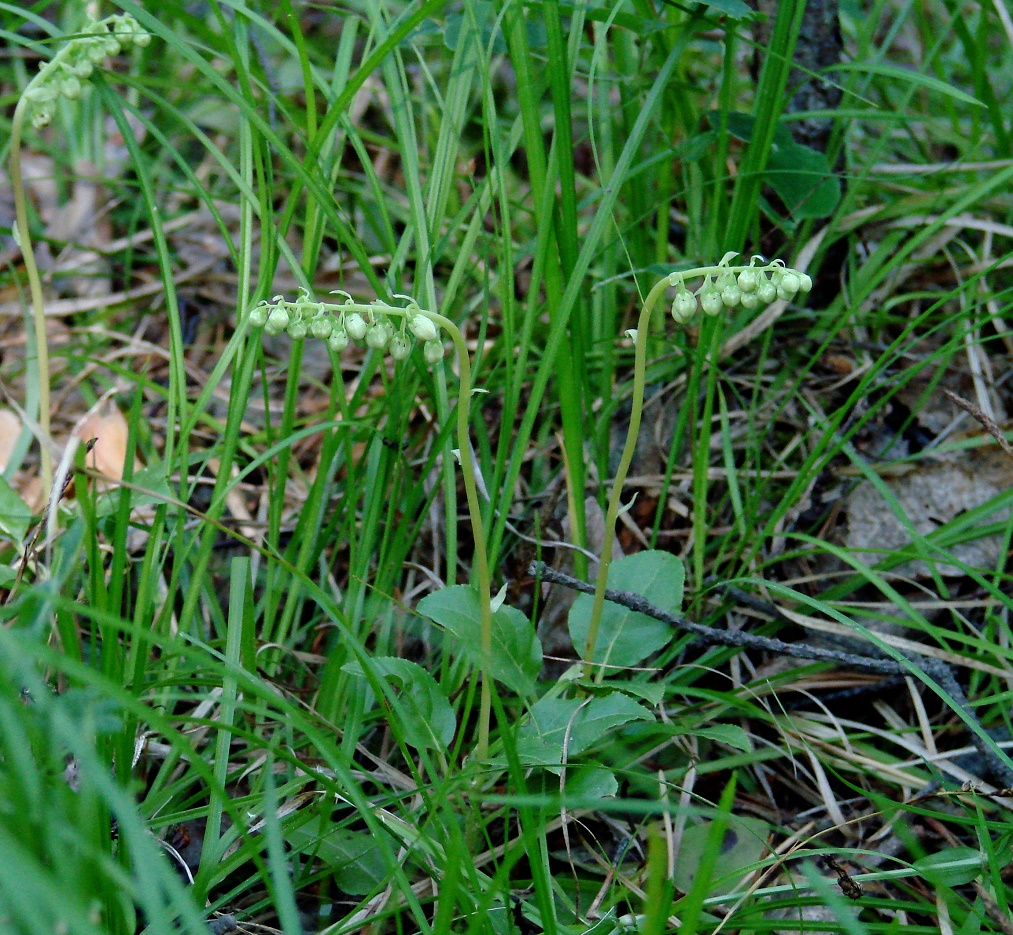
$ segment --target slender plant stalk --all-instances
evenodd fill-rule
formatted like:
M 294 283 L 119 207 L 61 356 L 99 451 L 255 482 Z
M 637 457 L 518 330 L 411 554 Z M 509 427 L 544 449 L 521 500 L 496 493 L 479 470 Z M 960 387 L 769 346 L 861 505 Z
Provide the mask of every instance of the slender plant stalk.
M 608 504 L 592 609 L 584 654 L 586 678 L 592 676 L 594 655 L 604 603 L 609 568 L 611 564 L 616 524 L 618 517 L 624 485 L 636 446 L 642 415 L 645 383 L 646 355 L 650 318 L 656 304 L 672 284 L 667 276 L 654 286 L 645 300 L 637 324 L 635 342 L 634 376 L 629 427 L 621 459 L 614 478 Z M 598 675 L 605 673 L 603 667 Z
M 82 95 L 82 83 L 104 59 L 132 45 L 143 47 L 149 43 L 150 37 L 128 14 L 117 14 L 100 21 L 89 19 L 79 34 L 68 42 L 30 81 L 18 101 L 12 121 L 10 145 L 10 171 L 15 203 L 17 235 L 28 279 L 33 312 L 33 343 L 37 361 L 39 388 L 38 430 L 40 446 L 40 473 L 43 489 L 48 496 L 52 482 L 52 460 L 50 450 L 50 374 L 43 294 L 30 233 L 21 160 L 21 145 L 24 122 L 30 113 L 33 126 L 41 128 L 49 124 L 55 112 L 55 107 L 60 98 L 77 99 Z
M 287 302 L 279 296 L 251 310 L 249 322 L 256 327 L 265 326 L 269 334 L 287 330 L 292 338 L 304 338 L 314 322 L 330 316 L 360 316 L 369 321 L 394 317 L 409 320 L 422 316 L 447 333 L 454 343 L 459 363 L 459 394 L 457 418 L 458 454 L 463 478 L 475 545 L 473 565 L 480 606 L 481 646 L 483 659 L 478 744 L 475 752 L 480 761 L 488 757 L 491 714 L 492 603 L 488 547 L 478 494 L 474 461 L 470 444 L 469 429 L 472 386 L 470 357 L 461 331 L 453 321 L 437 313 L 421 308 L 413 298 L 403 296 L 410 304 L 406 307 L 392 306 L 380 301 L 369 304 L 358 303 L 351 299 L 339 304 L 313 302 L 306 291 L 296 302 Z M 405 343 L 404 354 L 409 351 Z
M 52 458 L 49 446 L 50 428 L 50 376 L 44 305 L 41 281 L 35 259 L 27 212 L 27 199 L 23 181 L 21 161 L 21 141 L 23 125 L 28 106 L 27 98 L 23 95 L 16 106 L 12 122 L 10 142 L 10 172 L 14 198 L 18 239 L 28 280 L 33 313 L 33 332 L 32 341 L 36 355 L 39 386 L 39 407 L 38 418 L 40 453 L 40 472 L 43 492 L 48 496 L 52 481 Z
M 730 266 L 734 252 L 726 254 L 719 264 L 670 274 L 655 285 L 644 301 L 635 332 L 635 352 L 630 421 L 622 456 L 614 478 L 607 509 L 604 534 L 584 655 L 585 677 L 591 678 L 595 668 L 594 657 L 605 599 L 605 594 L 623 488 L 634 453 L 641 421 L 644 396 L 647 347 L 651 315 L 658 301 L 670 287 L 680 289 L 672 312 L 678 321 L 687 321 L 694 313 L 699 303 L 709 315 L 717 314 L 724 308 L 742 306 L 753 310 L 778 299 L 789 300 L 797 293 L 804 295 L 813 287 L 810 277 L 787 268 L 778 260 L 762 266 L 755 265 L 762 257 L 754 257 L 748 266 Z M 704 278 L 704 284 L 694 297 L 686 291 L 685 281 Z M 595 679 L 603 680 L 605 669 L 599 666 Z
M 470 359 L 463 335 L 455 323 L 441 315 L 423 310 L 424 314 L 438 324 L 448 333 L 455 345 L 460 367 L 457 424 L 459 456 L 475 545 L 473 561 L 476 573 L 481 617 L 481 636 L 483 663 L 477 757 L 479 761 L 485 760 L 488 754 L 491 713 L 491 675 L 489 669 L 492 653 L 491 577 L 488 562 L 486 537 L 479 501 L 469 434 L 471 384 Z

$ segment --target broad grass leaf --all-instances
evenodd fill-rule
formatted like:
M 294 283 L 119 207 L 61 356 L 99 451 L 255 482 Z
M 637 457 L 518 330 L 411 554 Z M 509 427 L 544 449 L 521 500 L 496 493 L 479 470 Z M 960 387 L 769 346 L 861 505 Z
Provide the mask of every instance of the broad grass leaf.
M 494 678 L 519 694 L 530 694 L 543 664 L 541 644 L 531 623 L 525 615 L 517 609 L 504 605 L 494 612 L 492 619 L 492 658 L 489 662 L 489 670 Z M 457 650 L 477 666 L 481 666 L 483 662 L 481 647 L 481 611 L 477 592 L 469 585 L 458 585 L 439 590 L 428 595 L 419 602 L 418 611 L 455 637 Z
M 652 706 L 660 704 L 664 697 L 666 689 L 665 685 L 655 682 L 647 682 L 619 679 L 606 679 L 600 682 L 584 679 L 580 679 L 574 682 L 575 686 L 586 693 L 598 695 L 619 692 L 645 701 Z
M 602 739 L 610 730 L 637 720 L 653 720 L 653 713 L 626 695 L 616 693 L 611 695 L 580 699 L 543 698 L 533 706 L 530 717 L 520 729 L 518 740 L 518 754 L 523 763 L 550 767 L 562 764 L 565 744 L 567 761 L 576 757 Z
M 716 724 L 706 727 L 695 728 L 692 732 L 695 737 L 703 737 L 723 744 L 744 752 L 750 752 L 753 748 L 752 742 L 747 732 L 737 725 L 727 724 Z
M 944 849 L 915 861 L 913 866 L 918 873 L 935 886 L 953 887 L 967 884 L 979 877 L 983 871 L 983 855 L 978 849 L 966 846 L 957 846 Z
M 667 645 L 674 634 L 670 625 L 606 601 L 602 614 L 593 661 L 618 666 L 635 666 Z M 659 551 L 646 551 L 616 560 L 609 569 L 608 588 L 633 592 L 645 598 L 660 609 L 675 613 L 681 610 L 684 582 L 684 569 L 681 561 L 670 553 Z M 570 637 L 578 653 L 584 656 L 593 598 L 589 595 L 579 595 L 572 605 L 568 619 Z
M 377 677 L 385 679 L 399 690 L 395 710 L 402 729 L 404 741 L 417 749 L 433 749 L 446 750 L 453 738 L 456 727 L 456 717 L 447 699 L 430 673 L 416 663 L 395 657 L 375 657 L 371 662 Z M 361 677 L 365 677 L 361 663 L 353 662 L 343 666 L 344 670 Z

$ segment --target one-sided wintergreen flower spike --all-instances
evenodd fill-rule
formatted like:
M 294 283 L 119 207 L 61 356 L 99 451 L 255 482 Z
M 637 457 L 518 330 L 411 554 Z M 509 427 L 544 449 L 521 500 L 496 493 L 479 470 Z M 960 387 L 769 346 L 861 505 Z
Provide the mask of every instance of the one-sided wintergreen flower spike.
M 632 329 L 635 351 L 630 421 L 626 441 L 610 494 L 591 614 L 584 652 L 585 675 L 600 681 L 606 671 L 604 667 L 595 668 L 595 651 L 616 527 L 625 481 L 634 452 L 640 425 L 644 396 L 648 327 L 655 304 L 672 288 L 676 291 L 670 312 L 677 323 L 684 324 L 691 320 L 699 307 L 706 315 L 715 316 L 726 309 L 731 310 L 741 307 L 750 311 L 769 305 L 777 299 L 787 301 L 810 292 L 813 282 L 807 274 L 788 268 L 779 259 L 768 263 L 763 257 L 753 256 L 748 264 L 734 265 L 730 262 L 738 255 L 733 252 L 725 255 L 717 265 L 670 273 L 655 285 L 644 302 L 636 328 Z M 698 280 L 703 280 L 695 292 L 691 292 L 688 285 Z
M 10 174 L 15 206 L 15 238 L 21 249 L 32 304 L 34 327 L 33 342 L 39 377 L 39 427 L 41 440 L 40 471 L 43 487 L 48 493 L 52 478 L 52 465 L 49 444 L 50 415 L 49 362 L 41 281 L 35 261 L 28 220 L 27 201 L 21 166 L 21 139 L 26 120 L 37 130 L 50 125 L 60 99 L 75 100 L 83 95 L 84 83 L 105 59 L 130 46 L 143 47 L 149 44 L 151 37 L 130 14 L 117 14 L 99 21 L 90 18 L 82 30 L 59 50 L 53 58 L 41 65 L 39 71 L 28 84 L 17 103 L 11 123 L 10 144 Z
M 288 334 L 294 341 L 310 337 L 327 341 L 329 347 L 336 352 L 344 350 L 352 341 L 361 342 L 371 349 L 388 351 L 395 361 L 405 360 L 411 354 L 413 334 L 422 344 L 424 360 L 431 365 L 438 363 L 444 356 L 444 348 L 440 338 L 440 328 L 446 326 L 441 316 L 425 312 L 408 296 L 395 296 L 408 302 L 407 306 L 390 305 L 378 300 L 368 303 L 359 303 L 342 291 L 335 292 L 345 300 L 337 304 L 315 301 L 306 289 L 301 289 L 299 295 L 292 301 L 279 294 L 251 309 L 248 316 L 249 326 L 262 329 L 269 335 Z
M 99 21 L 92 20 L 49 61 L 42 63 L 39 74 L 30 83 L 23 96 L 28 102 L 30 110 L 29 119 L 37 130 L 48 125 L 54 116 L 56 104 L 61 97 L 72 100 L 79 98 L 83 92 L 82 80 L 90 77 L 95 66 L 131 45 L 143 47 L 149 44 L 151 37 L 130 14 L 118 14 Z
M 454 322 L 438 313 L 424 309 L 410 296 L 394 295 L 405 305 L 393 305 L 378 300 L 367 304 L 356 301 L 345 292 L 332 293 L 344 298 L 340 303 L 316 302 L 304 288 L 293 301 L 279 295 L 251 309 L 246 317 L 250 327 L 264 329 L 265 333 L 278 334 L 285 332 L 294 338 L 322 335 L 326 327 L 322 322 L 328 319 L 330 328 L 326 341 L 332 350 L 341 351 L 352 341 L 360 341 L 377 350 L 388 350 L 395 360 L 404 360 L 411 352 L 411 334 L 423 345 L 423 357 L 429 365 L 436 365 L 443 359 L 445 349 L 440 337 L 446 333 L 455 347 L 458 364 L 459 396 L 456 418 L 457 423 L 458 455 L 475 546 L 473 562 L 473 581 L 478 595 L 481 621 L 481 692 L 478 742 L 475 753 L 480 762 L 487 758 L 489 748 L 492 676 L 489 665 L 493 657 L 491 577 L 487 553 L 487 545 L 469 434 L 472 389 L 470 356 L 463 335 Z

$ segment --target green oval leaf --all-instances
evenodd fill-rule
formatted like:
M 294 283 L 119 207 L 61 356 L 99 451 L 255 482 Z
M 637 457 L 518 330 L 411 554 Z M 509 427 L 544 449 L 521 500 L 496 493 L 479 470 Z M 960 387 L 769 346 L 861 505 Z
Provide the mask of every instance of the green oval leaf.
M 502 606 L 492 615 L 492 658 L 488 661 L 489 671 L 495 679 L 520 694 L 527 694 L 532 691 L 542 665 L 542 653 L 541 644 L 530 621 L 522 612 L 509 606 Z M 484 662 L 481 648 L 481 613 L 478 595 L 471 586 L 459 585 L 446 588 L 428 595 L 419 602 L 417 610 L 456 638 L 456 650 L 480 668 Z
M 404 741 L 417 749 L 447 749 L 453 738 L 456 727 L 456 720 L 453 710 L 432 675 L 416 663 L 395 657 L 376 657 L 371 660 L 371 667 L 376 677 L 385 680 L 399 690 L 398 694 L 388 700 L 397 715 Z M 361 677 L 366 677 L 360 662 L 352 662 L 343 666 L 343 670 Z
M 530 717 L 521 727 L 518 739 L 518 754 L 522 762 L 530 765 L 555 766 L 563 763 L 564 748 L 568 762 L 602 739 L 612 729 L 637 720 L 653 720 L 653 714 L 628 696 L 617 694 L 580 699 L 543 698 L 533 706 Z
M 621 606 L 606 601 L 602 615 L 593 661 L 618 666 L 635 666 L 668 644 L 673 634 L 672 628 L 667 624 Z M 684 569 L 680 560 L 670 553 L 659 551 L 646 551 L 616 560 L 609 569 L 608 587 L 633 592 L 645 598 L 660 609 L 675 613 L 680 611 L 683 597 Z M 584 655 L 593 599 L 588 595 L 579 595 L 571 608 L 568 619 L 570 636 L 578 653 Z

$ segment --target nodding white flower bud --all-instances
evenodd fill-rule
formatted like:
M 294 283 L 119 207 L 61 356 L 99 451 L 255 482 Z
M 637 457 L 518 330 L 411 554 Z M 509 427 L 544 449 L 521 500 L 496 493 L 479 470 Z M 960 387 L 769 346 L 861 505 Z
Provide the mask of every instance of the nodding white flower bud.
M 333 318 L 329 315 L 323 315 L 311 319 L 309 326 L 310 332 L 313 337 L 320 339 L 326 339 L 331 333 L 335 324 Z
M 98 65 L 106 58 L 105 44 L 101 42 L 95 42 L 89 41 L 86 50 L 86 54 L 93 64 Z
M 337 325 L 331 332 L 327 340 L 329 348 L 336 352 L 340 352 L 348 346 L 350 340 L 348 333 Z
M 28 89 L 25 94 L 26 99 L 34 104 L 43 104 L 54 100 L 57 96 L 57 92 L 49 83 L 42 83 Z
M 765 280 L 759 285 L 756 293 L 761 304 L 768 305 L 772 303 L 777 296 L 777 291 L 775 286 L 770 282 Z
M 134 32 L 133 39 L 134 44 L 141 48 L 143 48 L 149 45 L 151 40 L 151 35 L 140 27 L 138 25 L 138 30 Z
M 672 315 L 676 322 L 680 323 L 684 323 L 690 320 L 696 312 L 697 308 L 697 301 L 695 296 L 687 291 L 684 290 L 677 293 L 673 302 L 672 309 Z
M 758 295 L 754 292 L 750 292 L 748 293 L 743 293 L 740 300 L 740 303 L 743 308 L 747 310 L 754 310 L 759 307 L 760 301 Z
M 344 328 L 352 340 L 361 340 L 365 337 L 368 327 L 364 318 L 357 312 L 348 313 L 344 318 Z
M 716 315 L 723 309 L 723 304 L 720 293 L 712 287 L 706 291 L 702 291 L 699 297 L 700 303 L 705 314 L 712 316 Z
M 383 321 L 378 321 L 368 328 L 365 337 L 365 342 L 368 347 L 379 350 L 385 348 L 390 338 L 390 335 Z
M 408 357 L 411 349 L 411 343 L 409 338 L 402 332 L 397 332 L 390 338 L 389 349 L 390 353 L 393 358 L 398 361 L 403 360 Z
M 739 304 L 742 297 L 742 293 L 737 285 L 726 285 L 721 291 L 720 295 L 722 303 L 729 308 L 734 308 Z
M 777 286 L 777 294 L 779 298 L 786 301 L 791 299 L 798 292 L 800 285 L 799 277 L 792 272 L 788 271 L 782 275 L 781 280 Z
M 799 274 L 800 284 L 799 289 L 802 293 L 807 294 L 810 292 L 813 286 L 813 281 L 811 277 L 804 273 Z
M 253 327 L 262 327 L 266 324 L 270 310 L 266 302 L 262 302 L 251 310 L 248 317 L 249 324 Z
M 742 293 L 747 294 L 755 292 L 758 282 L 756 273 L 750 269 L 741 271 L 737 278 L 737 283 L 738 287 Z
M 60 81 L 60 91 L 62 95 L 68 99 L 73 100 L 79 98 L 82 92 L 82 88 L 80 80 L 74 75 L 69 75 Z
M 74 64 L 68 65 L 68 70 L 72 72 L 80 79 L 87 79 L 94 72 L 94 67 L 89 59 L 84 58 Z
M 437 340 L 439 333 L 436 324 L 433 320 L 422 314 L 416 314 L 408 321 L 408 327 L 419 340 L 425 342 Z
M 270 335 L 276 335 L 287 329 L 290 323 L 290 316 L 287 310 L 281 306 L 275 306 L 269 313 L 265 326 L 265 331 Z
M 113 36 L 108 36 L 103 43 L 105 51 L 108 56 L 116 56 L 121 50 L 121 44 L 118 39 Z
M 427 341 L 424 346 L 424 357 L 428 364 L 432 365 L 438 363 L 444 357 L 444 348 L 442 343 L 437 339 L 432 341 Z
M 294 320 L 288 325 L 287 332 L 290 338 L 294 340 L 301 340 L 305 338 L 308 332 L 308 326 L 303 320 Z

